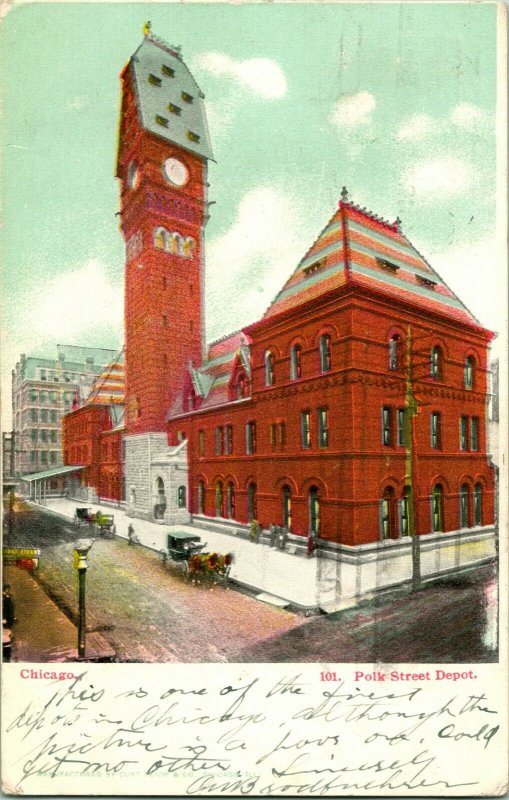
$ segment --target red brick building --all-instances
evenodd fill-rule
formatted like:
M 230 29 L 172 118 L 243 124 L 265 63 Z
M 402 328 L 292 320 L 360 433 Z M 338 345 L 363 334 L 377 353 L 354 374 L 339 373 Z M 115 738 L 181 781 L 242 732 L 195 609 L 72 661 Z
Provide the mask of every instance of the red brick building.
M 114 424 L 104 408 L 80 408 L 66 422 L 66 463 L 87 464 L 86 481 L 117 498 L 122 485 L 128 513 L 171 524 L 197 517 L 285 525 L 295 536 L 309 536 L 350 547 L 433 532 L 488 528 L 494 521 L 493 473 L 487 458 L 485 413 L 490 332 L 484 329 L 401 232 L 401 222 L 389 223 L 353 204 L 344 189 L 339 206 L 261 320 L 203 348 L 204 227 L 207 220 L 207 162 L 212 156 L 201 92 L 176 49 L 149 33 L 121 75 L 123 87 L 117 171 L 121 184 L 121 230 L 126 242 L 125 295 L 126 428 Z

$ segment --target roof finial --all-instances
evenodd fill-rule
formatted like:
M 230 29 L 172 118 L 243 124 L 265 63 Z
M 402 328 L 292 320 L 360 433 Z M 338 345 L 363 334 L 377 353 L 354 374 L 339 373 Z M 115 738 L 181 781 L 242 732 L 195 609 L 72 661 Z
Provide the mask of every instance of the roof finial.
M 402 231 L 401 230 L 401 226 L 402 222 L 398 215 L 394 223 L 393 224 L 397 231 L 398 232 Z
M 143 32 L 145 37 L 147 37 L 151 32 L 151 23 L 150 21 L 146 21 L 143 27 Z
M 341 193 L 341 198 L 342 202 L 348 202 L 348 191 L 346 187 L 347 186 L 343 186 Z

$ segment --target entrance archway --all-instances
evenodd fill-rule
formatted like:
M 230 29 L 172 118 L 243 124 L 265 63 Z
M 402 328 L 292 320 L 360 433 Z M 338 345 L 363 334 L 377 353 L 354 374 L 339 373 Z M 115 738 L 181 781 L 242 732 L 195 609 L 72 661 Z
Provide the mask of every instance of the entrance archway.
M 154 506 L 153 511 L 155 519 L 164 519 L 164 515 L 166 508 L 166 501 L 165 488 L 163 479 L 159 476 L 155 481 L 154 500 Z

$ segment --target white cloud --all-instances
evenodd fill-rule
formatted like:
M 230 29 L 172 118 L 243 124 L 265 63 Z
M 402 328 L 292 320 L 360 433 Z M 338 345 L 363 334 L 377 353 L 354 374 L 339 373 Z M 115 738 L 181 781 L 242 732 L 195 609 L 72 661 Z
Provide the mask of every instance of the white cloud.
M 435 123 L 432 117 L 424 113 L 415 114 L 402 124 L 396 134 L 396 138 L 401 141 L 408 140 L 420 140 L 433 131 L 435 127 Z
M 331 122 L 339 129 L 346 127 L 353 127 L 359 125 L 363 125 L 371 122 L 371 117 L 376 105 L 375 97 L 370 93 L 366 91 L 361 91 L 356 93 L 343 95 L 334 105 L 331 117 Z
M 406 191 L 422 198 L 429 198 L 430 202 L 435 202 L 437 195 L 450 196 L 459 194 L 471 184 L 473 176 L 473 171 L 470 165 L 453 156 L 446 155 L 423 160 L 412 165 L 405 170 L 401 179 L 402 185 Z
M 208 244 L 206 273 L 207 281 L 208 337 L 214 337 L 224 332 L 225 318 L 229 329 L 242 326 L 260 317 L 288 277 L 303 253 L 304 247 L 300 235 L 298 200 L 271 186 L 259 186 L 247 192 L 240 201 L 235 220 L 229 229 Z
M 452 123 L 458 127 L 469 128 L 482 121 L 484 117 L 484 112 L 479 107 L 466 103 L 460 103 L 452 109 L 450 116 Z
M 200 55 L 197 61 L 197 67 L 216 76 L 227 76 L 231 78 L 239 85 L 250 90 L 257 95 L 271 100 L 278 99 L 284 96 L 287 90 L 287 84 L 285 75 L 279 64 L 275 60 L 266 58 L 256 58 L 244 60 L 236 60 L 223 53 L 215 52 L 207 52 Z

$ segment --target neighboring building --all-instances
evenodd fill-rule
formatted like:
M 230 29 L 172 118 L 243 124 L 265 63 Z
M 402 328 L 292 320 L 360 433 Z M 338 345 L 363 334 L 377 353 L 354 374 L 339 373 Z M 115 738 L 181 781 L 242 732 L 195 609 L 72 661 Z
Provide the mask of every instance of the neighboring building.
M 14 471 L 15 451 L 15 437 L 13 432 L 2 432 L 2 470 L 4 482 L 12 480 L 15 473 Z
M 113 359 L 116 351 L 68 345 L 57 345 L 57 357 L 53 359 L 21 355 L 12 375 L 13 431 L 15 438 L 15 476 L 53 469 L 62 465 L 61 428 L 61 419 L 71 408 L 75 399 L 83 398 L 87 394 L 94 379 L 106 364 Z
M 452 530 L 460 536 L 441 539 L 445 560 L 457 567 L 454 545 L 476 536 L 475 562 L 493 551 L 494 482 L 486 444 L 487 352 L 494 334 L 484 329 L 401 232 L 400 220 L 390 223 L 350 202 L 345 188 L 336 211 L 260 321 L 203 348 L 203 230 L 207 220 L 207 160 L 212 158 L 202 95 L 176 49 L 149 33 L 121 75 L 123 83 L 117 175 L 121 183 L 121 229 L 126 243 L 125 292 L 126 421 L 121 448 L 121 428 L 113 426 L 106 413 L 83 408 L 66 418 L 66 449 L 79 446 L 78 422 L 88 426 L 95 443 L 75 459 L 87 464 L 88 480 L 100 494 L 103 445 L 115 430 L 109 472 L 123 475 L 127 513 L 169 524 L 213 518 L 232 527 L 253 521 L 287 526 L 296 542 L 309 536 L 363 567 L 365 575 L 372 575 L 371 558 L 363 548 L 374 545 L 399 558 L 412 533 L 429 534 L 428 543 Z M 424 569 L 439 571 L 434 553 Z M 386 564 L 383 583 L 395 582 Z M 348 591 L 358 594 L 356 577 Z
M 498 468 L 499 464 L 499 437 L 500 433 L 499 426 L 499 359 L 495 359 L 491 362 L 488 380 L 488 401 L 487 406 L 488 428 L 488 452 L 490 453 L 492 461 Z

